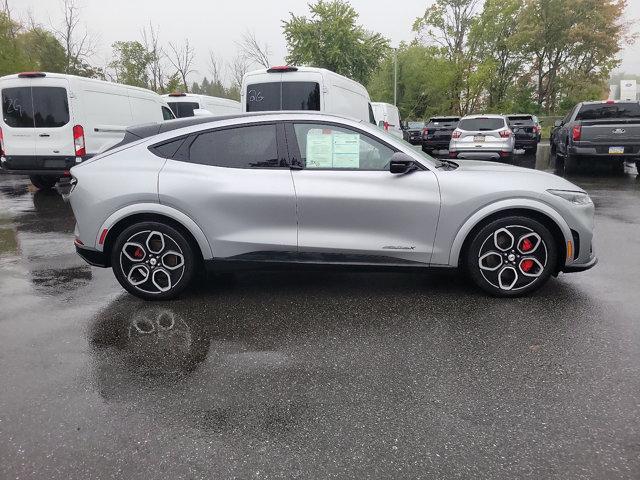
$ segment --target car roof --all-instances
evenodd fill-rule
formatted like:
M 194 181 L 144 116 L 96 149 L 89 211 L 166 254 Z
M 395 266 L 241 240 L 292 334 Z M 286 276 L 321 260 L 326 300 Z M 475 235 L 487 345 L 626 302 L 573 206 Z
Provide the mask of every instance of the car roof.
M 456 116 L 431 116 L 429 120 L 437 119 L 450 120 L 460 119 L 462 117 Z
M 503 115 L 497 114 L 473 114 L 471 115 L 467 115 L 461 118 L 461 120 L 466 119 L 489 118 L 494 118 L 503 119 L 507 118 Z

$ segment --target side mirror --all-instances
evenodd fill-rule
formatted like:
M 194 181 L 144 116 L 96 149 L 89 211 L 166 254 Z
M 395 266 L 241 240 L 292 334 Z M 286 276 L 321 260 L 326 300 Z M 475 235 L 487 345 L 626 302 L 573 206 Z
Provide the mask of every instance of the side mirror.
M 556 127 L 560 127 L 562 125 L 562 121 L 561 120 L 557 120 L 554 122 L 554 126 Z
M 391 158 L 389 165 L 389 169 L 390 173 L 398 175 L 406 174 L 414 171 L 418 169 L 418 167 L 415 162 L 413 158 L 406 154 L 401 152 L 396 152 Z

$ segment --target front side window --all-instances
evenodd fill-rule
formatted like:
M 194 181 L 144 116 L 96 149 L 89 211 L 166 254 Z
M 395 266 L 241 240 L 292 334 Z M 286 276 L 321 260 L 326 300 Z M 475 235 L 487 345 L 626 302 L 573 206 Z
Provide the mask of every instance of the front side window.
M 305 110 L 320 111 L 320 85 L 316 82 L 265 82 L 267 83 L 252 84 L 247 86 L 246 99 L 246 104 L 247 112 L 269 111 L 292 110 Z
M 195 109 L 199 109 L 199 103 L 195 102 L 167 102 L 167 103 L 174 114 L 176 118 L 180 118 L 193 117 Z
M 391 158 L 395 152 L 387 146 L 359 132 L 341 127 L 318 124 L 301 123 L 294 125 L 295 134 L 303 163 L 307 169 L 333 169 L 380 170 L 388 170 Z
M 69 121 L 69 107 L 66 89 L 61 87 L 16 87 L 2 89 L 2 97 L 3 119 L 8 126 L 16 128 L 56 128 L 66 125 Z
M 278 159 L 276 125 L 272 124 L 262 125 L 235 127 L 202 133 L 192 143 L 189 150 L 189 162 L 213 166 L 235 168 L 263 168 L 285 166 L 280 164 Z

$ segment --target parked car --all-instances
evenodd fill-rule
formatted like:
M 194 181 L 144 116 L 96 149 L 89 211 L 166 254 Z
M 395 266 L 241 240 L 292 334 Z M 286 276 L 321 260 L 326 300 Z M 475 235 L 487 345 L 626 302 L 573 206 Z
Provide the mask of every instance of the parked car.
M 513 161 L 515 139 L 506 117 L 502 115 L 470 115 L 462 118 L 457 127 L 453 132 L 449 147 L 449 155 L 452 158 Z
M 70 200 L 77 222 L 75 243 L 78 253 L 93 266 L 111 267 L 123 288 L 144 299 L 172 299 L 187 287 L 200 267 L 222 270 L 246 267 L 323 265 L 328 267 L 401 268 L 417 272 L 429 267 L 448 268 L 463 267 L 478 286 L 493 295 L 514 296 L 528 293 L 542 286 L 552 274 L 590 269 L 596 262 L 591 246 L 594 208 L 588 194 L 563 178 L 539 171 L 485 162 L 458 163 L 433 159 L 373 125 L 343 117 L 307 112 L 283 112 L 220 117 L 199 117 L 130 128 L 123 144 L 72 169 Z
M 329 70 L 312 67 L 277 66 L 272 68 L 258 70 L 246 73 L 243 79 L 241 98 L 243 112 L 284 111 L 299 111 L 304 110 L 317 111 L 341 115 L 376 124 L 369 95 L 365 87 L 359 83 Z
M 395 106 L 391 104 L 382 102 L 372 102 L 371 104 L 375 120 L 377 125 L 389 133 L 399 138 L 404 138 L 399 109 Z
M 568 173 L 573 172 L 582 162 L 591 161 L 608 164 L 615 170 L 624 172 L 624 161 L 634 160 L 640 173 L 640 102 L 607 100 L 594 102 L 583 102 L 576 105 L 563 120 L 556 122 L 551 138 L 551 154 L 556 156 L 556 165 L 558 169 Z
M 168 105 L 161 96 L 149 90 L 109 82 L 63 74 L 38 72 L 25 72 L 0 78 L 0 91 L 2 99 L 2 116 L 0 120 L 1 158 L 0 166 L 5 172 L 28 175 L 36 188 L 45 189 L 53 187 L 60 178 L 69 175 L 70 168 L 98 153 L 105 148 L 118 142 L 124 137 L 126 127 L 137 124 L 161 121 L 175 118 Z
M 424 121 L 410 121 L 407 122 L 403 131 L 403 136 L 404 140 L 414 145 L 422 145 L 422 133 L 424 128 L 426 124 Z
M 205 114 L 218 116 L 241 113 L 242 109 L 240 102 L 234 100 L 204 95 L 187 93 L 181 93 L 177 92 L 164 95 L 163 96 L 176 117 L 181 118 L 192 117 L 200 111 Z
M 460 117 L 454 116 L 441 116 L 429 118 L 429 121 L 424 128 L 422 134 L 422 150 L 426 153 L 431 154 L 436 150 L 448 150 L 453 132 L 456 128 L 460 120 Z
M 512 114 L 507 116 L 509 125 L 515 137 L 515 149 L 524 149 L 527 154 L 536 155 L 538 144 L 541 139 L 541 128 L 537 116 L 526 114 Z

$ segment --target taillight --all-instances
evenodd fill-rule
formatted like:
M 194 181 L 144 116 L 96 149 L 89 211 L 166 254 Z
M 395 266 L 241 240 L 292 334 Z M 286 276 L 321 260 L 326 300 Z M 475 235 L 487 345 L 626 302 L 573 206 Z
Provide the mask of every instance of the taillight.
M 3 156 L 4 156 L 4 139 L 2 129 L 0 126 L 0 157 Z
M 461 137 L 461 132 L 457 130 L 454 130 L 452 134 L 452 138 L 456 139 Z
M 537 133 L 541 133 L 541 126 L 539 125 L 535 125 L 534 128 L 534 133 L 539 134 Z
M 581 137 L 581 129 L 582 129 L 581 125 L 574 125 L 572 131 L 572 137 L 573 141 L 580 141 Z
M 75 152 L 76 157 L 82 157 L 86 156 L 85 140 L 83 127 L 80 125 L 75 125 L 73 128 L 73 136 L 74 140 Z
M 422 134 L 424 135 L 422 136 L 427 136 L 429 134 L 429 130 L 427 128 L 423 128 Z
M 512 133 L 511 130 L 503 130 L 499 132 L 500 136 L 500 137 L 504 138 L 508 138 L 510 137 Z
M 385 132 L 386 131 L 390 130 L 389 129 L 389 123 L 385 121 L 383 124 Z

